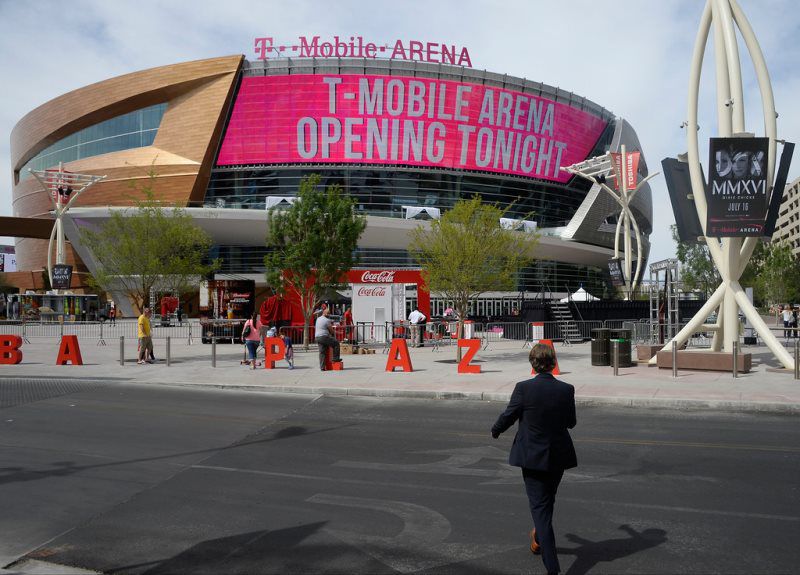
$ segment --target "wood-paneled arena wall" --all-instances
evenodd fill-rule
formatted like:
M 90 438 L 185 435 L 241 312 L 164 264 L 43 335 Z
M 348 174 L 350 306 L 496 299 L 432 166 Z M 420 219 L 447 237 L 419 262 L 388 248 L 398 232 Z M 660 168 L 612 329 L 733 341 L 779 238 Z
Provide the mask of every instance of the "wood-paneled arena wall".
M 11 135 L 11 158 L 13 173 L 13 212 L 15 216 L 49 218 L 50 200 L 35 178 L 22 176 L 18 171 L 37 153 L 65 137 L 82 129 L 123 114 L 160 103 L 168 104 L 153 145 L 95 156 L 64 164 L 67 171 L 107 176 L 81 195 L 75 206 L 131 205 L 137 194 L 136 187 L 148 182 L 151 170 L 156 174 L 155 189 L 158 196 L 168 202 L 183 205 L 203 199 L 226 116 L 235 88 L 235 81 L 243 60 L 242 54 L 160 67 L 129 74 L 90 85 L 63 95 L 31 111 L 16 124 Z M 17 264 L 20 271 L 46 268 L 46 240 L 18 239 L 16 246 Z M 86 269 L 68 245 L 68 263 L 75 262 L 80 270 Z

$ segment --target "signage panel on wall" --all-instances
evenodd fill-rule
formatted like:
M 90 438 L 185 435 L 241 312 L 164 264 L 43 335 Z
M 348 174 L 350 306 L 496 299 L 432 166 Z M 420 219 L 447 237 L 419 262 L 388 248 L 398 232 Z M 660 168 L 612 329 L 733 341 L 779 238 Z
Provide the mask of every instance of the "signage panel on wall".
M 371 75 L 289 75 L 248 77 L 243 79 L 217 161 L 218 165 L 316 163 L 398 164 L 504 173 L 564 182 L 573 176 L 559 169 L 585 159 L 607 125 L 603 119 L 570 106 L 530 94 L 489 86 L 435 79 Z
M 767 170 L 768 138 L 736 137 L 738 138 L 711 138 L 709 147 L 710 155 L 710 177 L 706 191 L 707 209 L 706 235 L 710 237 L 763 236 L 768 207 L 769 182 L 767 180 Z

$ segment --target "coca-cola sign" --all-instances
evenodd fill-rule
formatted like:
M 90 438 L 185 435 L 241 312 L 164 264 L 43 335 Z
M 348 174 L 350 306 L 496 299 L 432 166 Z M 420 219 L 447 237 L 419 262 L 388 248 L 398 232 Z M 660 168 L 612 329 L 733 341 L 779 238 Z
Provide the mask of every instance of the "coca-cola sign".
M 364 272 L 361 277 L 361 283 L 393 283 L 394 281 L 395 271 L 384 271 L 377 272 L 369 271 Z
M 386 297 L 386 287 L 380 286 L 382 287 L 362 287 L 358 289 L 357 294 L 358 296 L 375 297 Z

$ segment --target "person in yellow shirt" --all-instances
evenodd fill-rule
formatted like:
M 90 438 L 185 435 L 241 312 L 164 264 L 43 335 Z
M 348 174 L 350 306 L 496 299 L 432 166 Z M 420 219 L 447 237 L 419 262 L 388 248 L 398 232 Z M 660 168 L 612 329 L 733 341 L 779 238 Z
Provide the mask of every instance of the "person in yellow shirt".
M 153 354 L 153 347 L 151 333 L 151 324 L 150 319 L 151 315 L 151 311 L 149 307 L 145 307 L 142 314 L 138 317 L 138 331 L 139 347 L 138 364 L 153 363 L 153 359 L 146 359 Z

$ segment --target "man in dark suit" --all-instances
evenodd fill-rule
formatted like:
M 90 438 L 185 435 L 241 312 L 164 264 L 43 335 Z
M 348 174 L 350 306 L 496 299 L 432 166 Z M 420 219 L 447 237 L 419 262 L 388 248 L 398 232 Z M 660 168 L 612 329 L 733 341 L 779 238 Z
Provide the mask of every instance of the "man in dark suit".
M 509 456 L 509 465 L 521 467 L 534 525 L 531 535 L 531 551 L 536 554 L 541 553 L 543 562 L 548 574 L 560 573 L 552 522 L 553 511 L 556 493 L 565 469 L 577 467 L 577 459 L 572 440 L 568 431 L 576 425 L 576 415 L 573 386 L 557 379 L 551 373 L 555 366 L 555 352 L 551 347 L 536 343 L 529 354 L 530 363 L 537 374 L 534 378 L 517 383 L 506 410 L 501 414 L 491 429 L 492 438 L 496 438 L 519 420 L 519 425 Z

